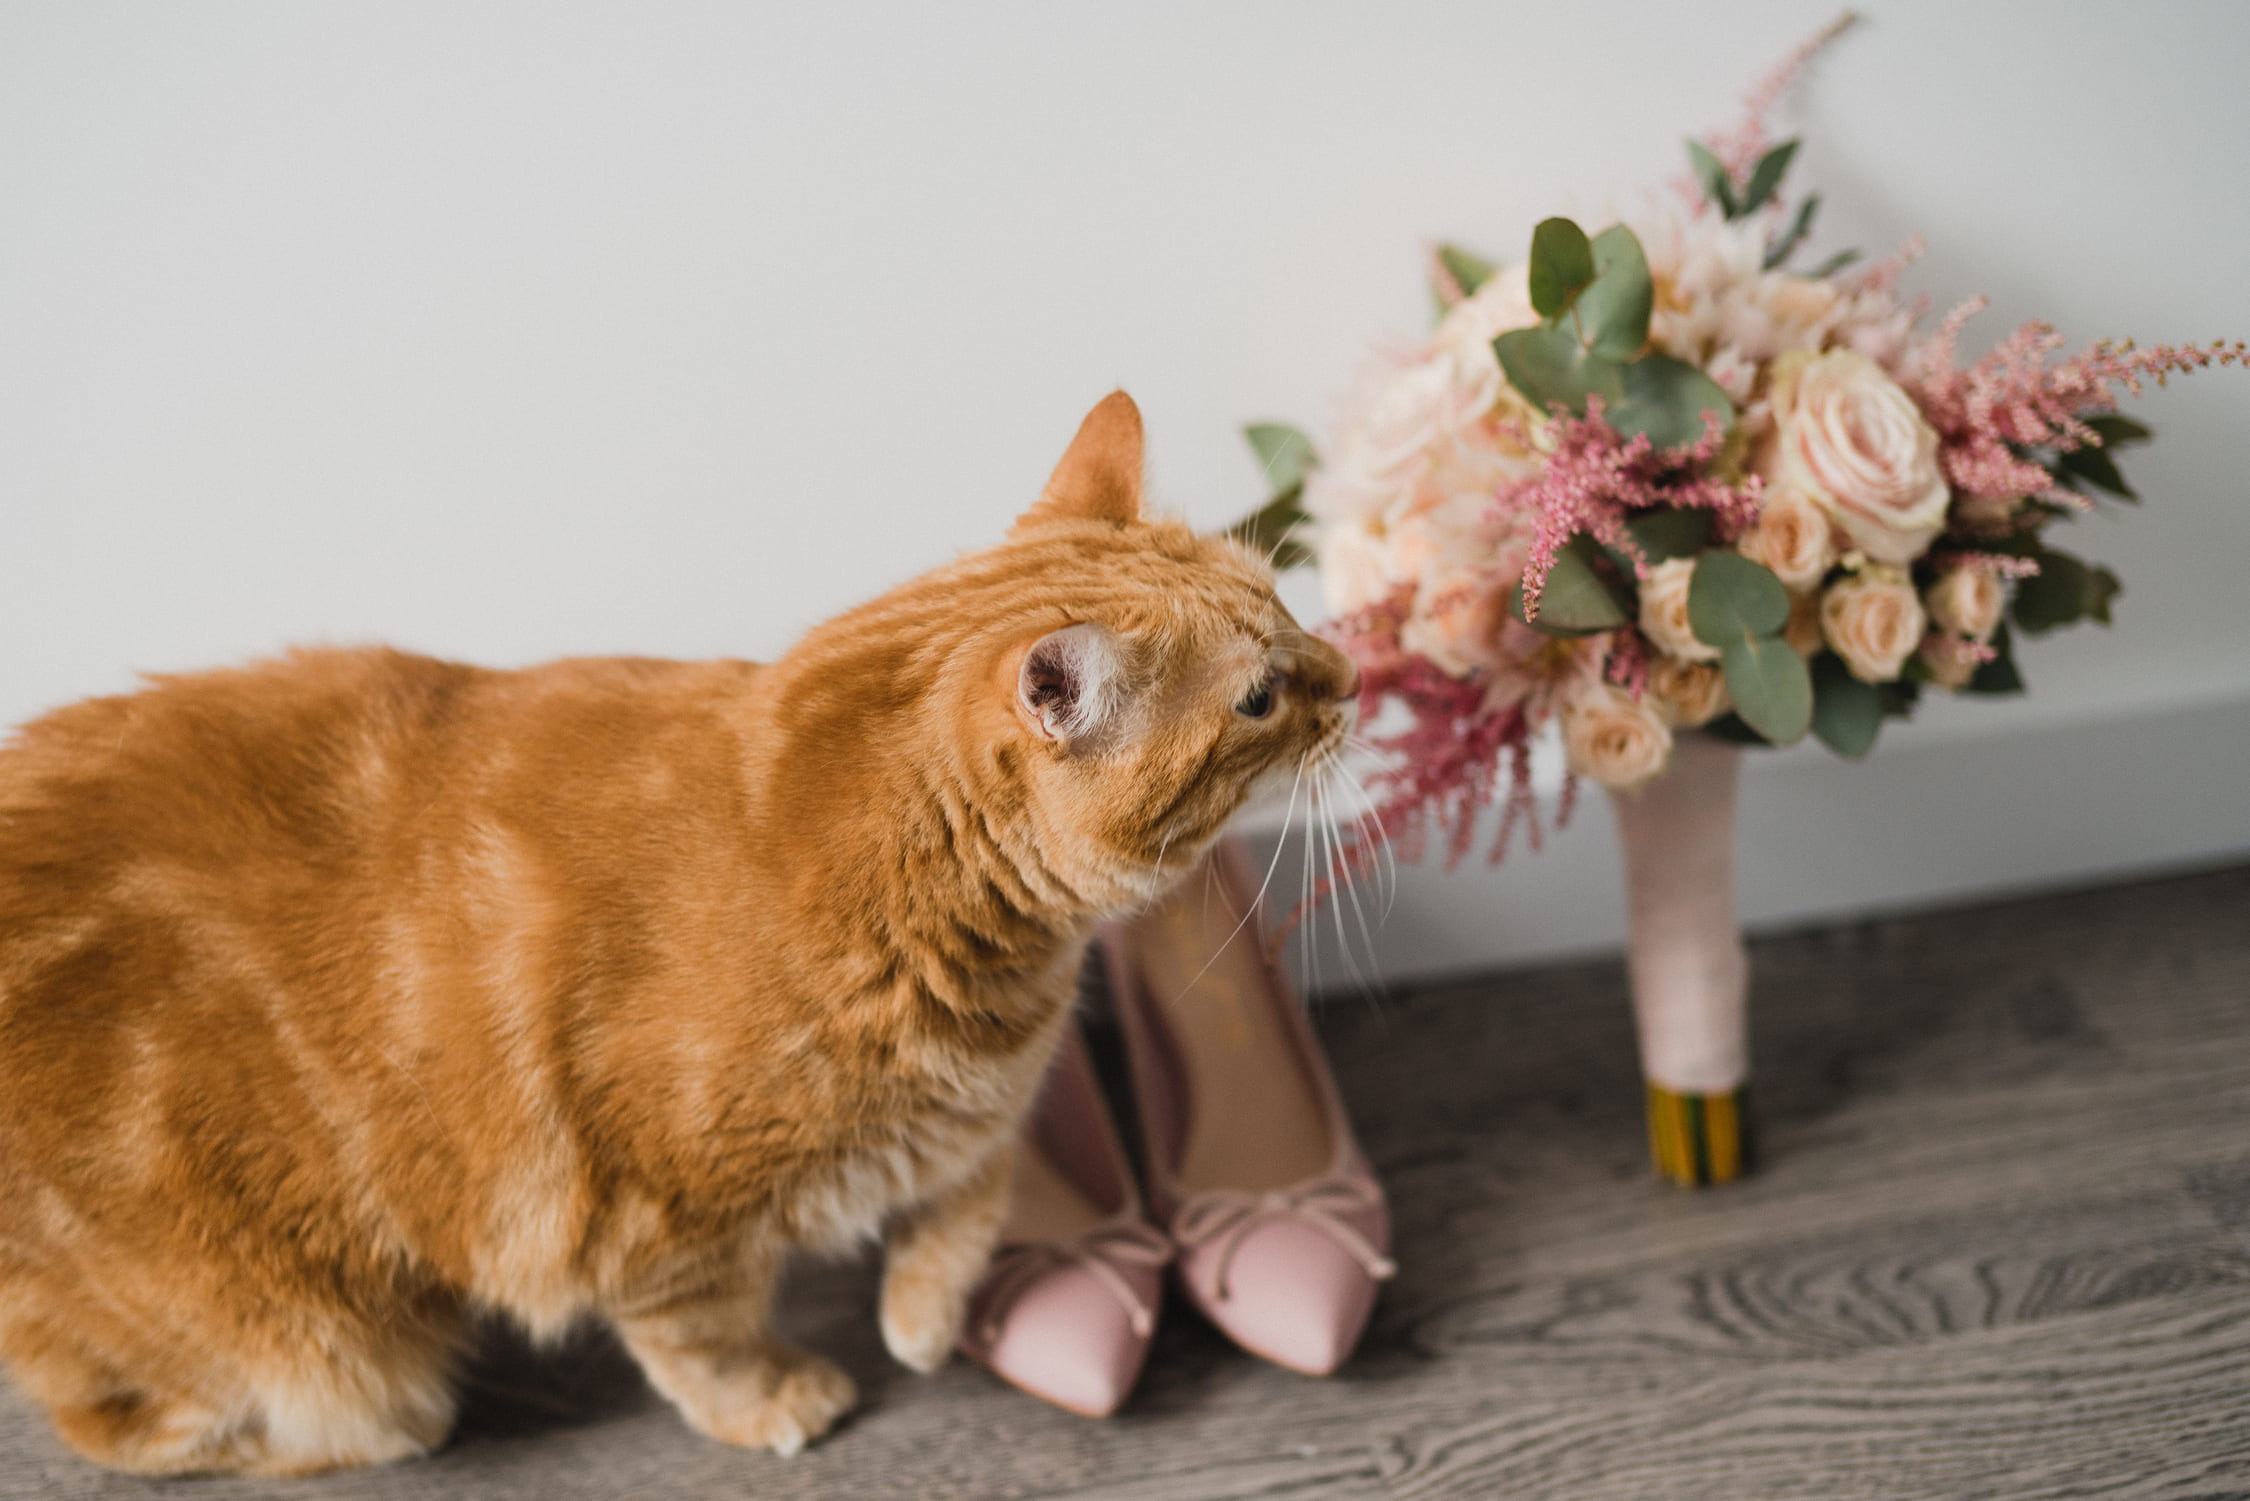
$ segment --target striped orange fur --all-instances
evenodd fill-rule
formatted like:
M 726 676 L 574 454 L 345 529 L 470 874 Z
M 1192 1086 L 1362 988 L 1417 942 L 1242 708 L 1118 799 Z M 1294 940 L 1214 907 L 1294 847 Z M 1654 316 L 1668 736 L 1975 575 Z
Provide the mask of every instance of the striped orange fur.
M 549 1336 L 588 1316 L 607 1319 L 691 1425 L 726 1441 L 790 1450 L 819 1435 L 854 1398 L 843 1372 L 766 1334 L 770 1289 L 787 1253 L 885 1237 L 881 1326 L 894 1354 L 923 1370 L 943 1361 L 1006 1204 L 1007 1141 L 1063 1026 L 1084 944 L 1099 920 L 1148 900 L 1193 863 L 1256 783 L 1335 746 L 1357 680 L 1344 657 L 1291 622 L 1260 559 L 1140 511 L 1141 419 L 1121 392 L 1094 409 L 1045 491 L 1007 538 L 822 625 L 774 664 L 598 659 L 495 672 L 382 650 L 308 652 L 67 707 L 23 728 L 0 754 L 0 1357 L 81 1453 L 126 1470 L 300 1473 L 423 1453 L 451 1427 L 450 1371 L 471 1314 L 496 1309 Z

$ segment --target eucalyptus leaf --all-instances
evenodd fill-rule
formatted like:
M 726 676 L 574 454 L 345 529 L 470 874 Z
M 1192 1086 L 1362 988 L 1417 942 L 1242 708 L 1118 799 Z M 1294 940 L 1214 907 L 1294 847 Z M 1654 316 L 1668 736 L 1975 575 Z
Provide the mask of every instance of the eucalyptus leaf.
M 1750 638 L 1772 637 L 1786 626 L 1791 607 L 1786 589 L 1769 569 L 1732 551 L 1713 549 L 1699 556 L 1689 583 L 1688 610 L 1690 629 L 1701 642 L 1725 650 Z
M 1528 269 L 1529 296 L 1534 308 L 1542 317 L 1552 321 L 1566 311 L 1577 294 L 1594 279 L 1596 271 L 1591 244 L 1581 228 L 1568 218 L 1554 217 L 1540 222 L 1534 229 Z
M 1814 697 L 1812 731 L 1837 754 L 1855 759 L 1865 755 L 1877 738 L 1886 706 L 1879 688 L 1854 677 L 1839 657 L 1831 652 L 1823 652 L 1810 663 Z
M 1594 354 L 1618 361 L 1632 360 L 1646 342 L 1653 303 L 1653 285 L 1643 249 L 1632 231 L 1621 223 L 1604 230 L 1590 242 L 1597 274 L 1577 299 L 1576 312 L 1587 343 Z
M 2136 420 L 2117 413 L 2099 413 L 2081 417 L 2081 421 L 2101 435 L 2105 448 L 2112 449 L 2147 442 L 2153 435 L 2151 429 Z
M 1626 529 L 1651 565 L 1669 560 L 1696 556 L 1707 545 L 1713 520 L 1712 512 L 1693 508 L 1662 507 L 1634 513 L 1626 522 Z
M 1516 614 L 1537 628 L 1556 634 L 1582 634 L 1611 629 L 1627 623 L 1631 618 L 1625 604 L 1598 571 L 1599 545 L 1583 534 L 1571 539 L 1557 554 L 1541 591 L 1536 617 L 1525 614 L 1519 592 Z
M 1436 250 L 1437 259 L 1464 297 L 1472 295 L 1496 272 L 1496 265 L 1456 245 L 1442 243 Z
M 1692 167 L 1709 200 L 1719 207 L 1725 218 L 1730 219 L 1737 217 L 1736 204 L 1729 175 L 1724 165 L 1709 149 L 1698 142 L 1691 140 L 1686 143 Z
M 1777 636 L 1737 637 L 1722 652 L 1722 665 L 1729 696 L 1742 720 L 1775 745 L 1788 745 L 1802 738 L 1811 724 L 1814 698 L 1810 673 L 1795 650 Z
M 1847 248 L 1836 253 L 1814 270 L 1811 274 L 1815 279 L 1825 279 L 1862 258 L 1862 252 L 1855 248 Z
M 1646 433 L 1657 448 L 1674 448 L 1700 441 L 1704 433 L 1703 412 L 1717 413 L 1722 429 L 1731 425 L 1735 409 L 1723 389 L 1697 368 L 1666 355 L 1651 354 L 1623 367 L 1623 397 L 1604 409 L 1608 421 L 1625 437 Z
M 1518 581 L 1510 586 L 1506 599 L 1506 612 L 1511 619 L 1547 636 L 1562 638 L 1579 638 L 1601 634 L 1614 627 L 1604 626 L 1569 628 L 1558 625 L 1547 609 L 1549 601 L 1543 593 L 1541 616 L 1534 620 L 1526 615 L 1523 601 L 1522 582 Z
M 1798 139 L 1792 138 L 1773 147 L 1762 156 L 1753 169 L 1734 217 L 1746 216 L 1764 206 L 1777 190 L 1799 144 Z
M 1511 384 L 1541 411 L 1556 403 L 1583 417 L 1588 394 L 1599 394 L 1612 406 L 1625 396 L 1625 367 L 1587 351 L 1566 327 L 1544 325 L 1505 333 L 1494 340 L 1495 353 Z
M 2057 464 L 2060 471 L 2120 498 L 2136 501 L 2140 498 L 2131 490 L 2106 447 L 2083 447 L 2064 451 L 2057 456 Z
M 1763 269 L 1771 271 L 1781 267 L 1808 233 L 1821 201 L 1819 194 L 1813 192 L 1804 199 L 1791 225 L 1768 249 L 1763 260 Z
M 1262 469 L 1270 495 L 1301 488 L 1307 472 L 1319 463 L 1311 442 L 1303 432 L 1287 424 L 1255 423 L 1246 426 L 1243 431 Z

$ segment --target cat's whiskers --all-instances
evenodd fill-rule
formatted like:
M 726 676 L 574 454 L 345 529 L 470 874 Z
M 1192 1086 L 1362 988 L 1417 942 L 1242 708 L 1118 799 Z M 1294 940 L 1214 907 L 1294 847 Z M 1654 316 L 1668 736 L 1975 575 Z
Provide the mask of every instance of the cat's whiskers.
M 1242 917 L 1219 944 L 1215 945 L 1211 956 L 1173 998 L 1175 1003 L 1184 999 L 1217 962 L 1219 957 L 1248 924 L 1252 922 L 1260 908 L 1280 860 L 1282 845 L 1277 843 L 1274 855 L 1268 865 L 1256 894 L 1246 908 Z M 1284 814 L 1284 828 L 1294 813 L 1298 788 L 1304 784 L 1307 757 L 1301 754 L 1292 784 L 1289 802 Z M 1207 865 L 1207 891 L 1209 878 Z
M 1344 853 L 1344 838 L 1334 814 L 1330 777 L 1335 765 L 1332 756 L 1317 768 L 1314 802 L 1330 869 L 1332 888 L 1340 884 L 1345 900 L 1350 902 L 1368 956 L 1369 971 L 1374 966 L 1374 943 L 1358 893 L 1356 875 Z M 1340 951 L 1352 982 L 1372 1000 L 1383 990 L 1379 978 L 1362 969 L 1354 955 L 1343 922 L 1343 903 L 1332 902 L 1332 914 Z

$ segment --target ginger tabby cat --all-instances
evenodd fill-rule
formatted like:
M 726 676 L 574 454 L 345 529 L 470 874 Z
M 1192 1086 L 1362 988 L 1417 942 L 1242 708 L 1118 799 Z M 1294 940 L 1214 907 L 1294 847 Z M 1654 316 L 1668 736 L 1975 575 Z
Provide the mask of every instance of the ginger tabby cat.
M 1083 949 L 1097 922 L 1145 902 L 1192 865 L 1258 781 L 1336 749 L 1357 677 L 1341 653 L 1296 629 L 1255 556 L 1140 512 L 1141 418 L 1123 392 L 1095 407 L 1042 495 L 1004 540 L 818 627 L 775 664 L 597 659 L 494 672 L 381 650 L 307 652 L 63 708 L 23 728 L 0 755 L 0 1357 L 78 1451 L 128 1471 L 304 1473 L 425 1453 L 451 1429 L 450 1372 L 474 1316 L 497 1309 L 543 1337 L 600 1316 L 692 1426 L 720 1440 L 790 1452 L 823 1433 L 855 1398 L 843 1371 L 766 1333 L 769 1296 L 785 1254 L 884 1237 L 881 1331 L 895 1357 L 924 1372 L 944 1362 L 1006 1206 L 1012 1134 L 1067 1019 Z

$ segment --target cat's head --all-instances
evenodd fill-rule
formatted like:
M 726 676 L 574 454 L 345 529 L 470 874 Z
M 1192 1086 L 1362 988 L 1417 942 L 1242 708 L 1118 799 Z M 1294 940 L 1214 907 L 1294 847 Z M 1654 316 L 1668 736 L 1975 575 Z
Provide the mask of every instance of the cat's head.
M 1338 752 L 1355 716 L 1358 672 L 1341 650 L 1300 628 L 1276 595 L 1267 561 L 1231 539 L 1198 535 L 1180 521 L 1143 515 L 1141 413 L 1121 390 L 1093 408 L 1042 493 L 989 558 L 1003 559 L 1022 594 L 993 688 L 1006 696 L 1027 818 L 1045 860 L 1076 889 L 1110 903 L 1145 898 L 1190 867 L 1253 793 L 1274 785 L 1285 791 Z

